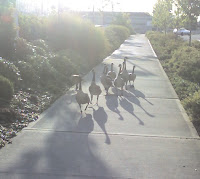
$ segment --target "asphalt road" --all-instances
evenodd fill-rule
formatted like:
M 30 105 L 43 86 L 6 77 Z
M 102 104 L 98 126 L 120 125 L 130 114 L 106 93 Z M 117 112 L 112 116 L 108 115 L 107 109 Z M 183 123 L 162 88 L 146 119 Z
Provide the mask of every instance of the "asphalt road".
M 200 34 L 192 34 L 191 39 L 192 37 L 192 41 L 197 41 L 195 40 L 200 41 Z M 185 35 L 186 36 L 181 36 L 185 41 L 189 41 L 189 36 Z
M 135 72 L 137 76 L 135 83 L 135 89 L 130 87 L 124 93 L 124 97 L 117 97 L 116 92 L 114 88 L 109 91 L 111 95 L 105 96 L 105 90 L 99 98 L 99 107 L 91 104 L 85 114 L 81 117 L 77 103 L 75 101 L 75 94 L 74 87 L 65 95 L 60 98 L 46 111 L 41 115 L 39 120 L 31 124 L 13 139 L 13 143 L 0 150 L 0 179 L 16 179 L 39 179 L 98 178 L 127 178 L 140 179 L 145 178 L 160 179 L 164 178 L 196 179 L 200 178 L 200 139 L 197 133 L 185 112 L 172 86 L 162 68 L 149 43 L 147 38 L 143 35 L 136 35 L 130 37 L 123 45 L 109 57 L 106 58 L 103 63 L 110 64 L 112 61 L 116 72 L 118 64 L 121 63 L 124 56 L 128 56 L 127 69 L 131 72 L 133 65 L 136 65 Z M 84 77 L 83 91 L 88 91 L 88 87 L 91 81 L 91 72 Z M 103 70 L 103 64 L 99 64 L 95 69 L 97 73 L 97 82 Z

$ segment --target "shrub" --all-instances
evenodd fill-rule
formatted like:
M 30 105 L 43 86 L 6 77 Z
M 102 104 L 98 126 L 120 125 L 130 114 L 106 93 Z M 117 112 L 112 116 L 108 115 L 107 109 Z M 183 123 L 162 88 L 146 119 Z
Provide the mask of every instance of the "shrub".
M 130 32 L 126 27 L 118 25 L 110 25 L 112 26 L 108 26 L 105 30 L 105 34 L 109 42 L 110 46 L 110 51 L 112 51 L 118 48 L 119 48 L 120 45 L 129 37 L 130 33 Z
M 183 78 L 200 84 L 200 51 L 193 47 L 184 47 L 179 49 L 174 53 L 172 60 L 171 58 L 170 63 L 171 63 L 173 68 L 175 68 L 178 74 Z
M 1 56 L 5 58 L 6 57 L 11 57 L 11 55 L 14 51 L 14 43 L 16 32 L 16 30 L 14 26 L 13 11 L 13 7 L 11 3 L 5 2 L 0 2 L 0 52 Z
M 30 15 L 26 14 L 27 15 L 19 14 L 19 24 L 20 28 L 19 32 L 20 36 L 21 37 L 29 41 L 40 39 L 46 39 L 46 32 L 47 22 L 47 17 L 42 16 L 42 17 L 34 15 Z
M 200 123 L 200 109 L 199 111 L 200 107 L 200 90 L 196 92 L 191 96 L 187 98 L 183 101 L 183 104 L 185 108 L 193 118 L 193 119 L 199 121 Z
M 120 13 L 115 16 L 113 21 L 112 24 L 126 27 L 129 31 L 129 33 L 133 34 L 135 33 L 131 24 L 131 20 L 129 14 L 127 13 Z
M 51 46 L 57 51 L 68 49 L 75 51 L 85 58 L 89 59 L 87 64 L 91 66 L 95 64 L 104 57 L 107 51 L 108 42 L 104 35 L 103 30 L 97 28 L 92 24 L 88 21 L 81 19 L 80 17 L 68 14 L 60 14 L 58 18 L 55 14 L 51 19 L 50 18 L 49 25 L 47 31 L 48 35 L 48 39 Z
M 18 38 L 17 40 L 16 38 L 16 44 L 15 57 L 18 59 L 23 60 L 21 59 L 25 60 L 28 54 L 29 55 L 33 55 L 33 50 L 31 44 L 27 42 L 27 40 L 22 38 Z
M 20 79 L 21 79 L 20 71 L 19 70 L 14 63 L 11 62 L 7 60 L 3 59 L 1 59 L 0 62 L 0 75 L 2 75 L 7 78 L 11 81 L 16 85 L 18 84 Z
M 170 76 L 169 77 L 172 84 L 180 99 L 181 100 L 183 100 L 189 96 L 193 95 L 196 91 L 200 90 L 200 86 L 198 84 L 191 82 L 187 80 L 185 80 L 178 76 L 174 74 L 170 74 Z
M 200 50 L 200 41 L 193 41 L 191 45 L 193 45 L 191 46 L 197 49 Z
M 10 81 L 10 80 L 0 75 L 0 87 L 1 85 L 0 92 L 0 99 L 7 100 L 5 101 L 10 101 L 12 98 L 14 92 L 13 85 Z
M 184 44 L 183 40 L 177 37 L 173 34 L 170 33 L 166 35 L 160 32 L 147 32 L 146 35 L 149 39 L 150 40 L 153 47 L 160 61 L 161 60 L 167 60 L 171 59 L 173 54 L 177 49 L 181 48 Z

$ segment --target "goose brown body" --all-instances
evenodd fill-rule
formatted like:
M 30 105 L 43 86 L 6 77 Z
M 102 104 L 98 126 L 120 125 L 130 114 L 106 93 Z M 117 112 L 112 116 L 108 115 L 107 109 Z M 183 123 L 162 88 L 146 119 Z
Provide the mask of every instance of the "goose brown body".
M 126 87 L 127 90 L 127 85 L 129 78 L 129 74 L 127 70 L 126 69 L 126 58 L 127 60 L 126 56 L 124 59 L 122 73 L 121 77 L 122 77 L 125 83 Z
M 96 84 L 95 77 L 95 72 L 96 71 L 92 70 L 93 74 L 93 78 L 90 87 L 89 85 L 89 90 L 91 97 L 91 101 L 92 103 L 93 96 L 96 95 L 97 97 L 97 103 L 98 105 L 98 100 L 99 96 L 102 92 L 102 91 L 99 85 Z
M 102 76 L 100 78 L 101 82 L 104 87 L 106 91 L 106 94 L 108 94 L 108 91 L 111 86 L 113 86 L 111 77 L 107 75 L 108 69 L 106 65 L 105 64 L 104 69 Z
M 79 79 L 79 90 L 77 92 L 76 97 L 75 95 L 76 100 L 79 105 L 81 112 L 82 113 L 81 105 L 83 104 L 87 104 L 85 110 L 86 110 L 90 102 L 90 99 L 88 94 L 83 92 L 82 89 L 81 80 L 82 82 L 81 76 Z
M 123 92 L 123 87 L 125 84 L 125 83 L 122 77 L 121 76 L 121 63 L 119 66 L 119 72 L 117 77 L 114 81 L 114 85 L 116 88 L 120 88 Z
M 134 74 L 134 72 L 135 66 L 133 66 L 132 74 L 131 72 L 129 75 L 129 81 L 130 85 L 132 80 L 133 83 L 133 87 L 134 86 L 134 82 L 136 78 L 136 74 Z
M 109 75 L 113 81 L 116 77 L 116 74 L 113 70 L 113 65 L 115 64 L 111 63 L 111 69 L 108 73 L 108 77 Z

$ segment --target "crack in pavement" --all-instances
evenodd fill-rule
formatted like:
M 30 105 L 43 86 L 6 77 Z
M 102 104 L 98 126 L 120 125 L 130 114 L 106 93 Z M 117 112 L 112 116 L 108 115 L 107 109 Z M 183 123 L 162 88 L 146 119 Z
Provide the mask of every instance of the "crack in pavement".
M 174 136 L 158 135 L 141 134 L 122 133 L 107 133 L 108 135 L 113 136 L 125 136 L 140 137 L 149 138 L 147 137 L 152 138 L 160 138 L 173 139 L 190 140 L 200 140 L 200 137 L 190 137 L 178 136 Z M 87 134 L 88 136 L 88 132 L 86 131 L 80 131 L 60 130 L 46 129 L 30 128 L 28 129 L 24 129 L 24 131 L 29 131 L 33 132 L 31 131 L 43 132 L 47 132 L 64 133 L 68 133 L 83 134 Z M 102 132 L 93 132 L 91 133 L 89 134 L 91 135 L 106 135 Z

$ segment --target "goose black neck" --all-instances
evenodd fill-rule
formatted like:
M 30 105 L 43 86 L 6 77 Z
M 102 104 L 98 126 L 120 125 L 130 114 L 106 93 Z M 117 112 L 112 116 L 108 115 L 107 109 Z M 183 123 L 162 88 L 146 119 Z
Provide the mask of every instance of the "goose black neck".
M 79 90 L 83 90 L 82 89 L 81 79 L 79 85 Z
M 132 75 L 134 72 L 135 66 L 133 66 Z
M 92 81 L 95 82 L 95 72 L 93 70 L 93 76 Z
M 103 74 L 107 73 L 106 72 L 106 66 L 104 66 Z
M 111 65 L 111 71 L 113 71 L 113 62 Z
M 120 75 L 121 71 L 121 66 L 119 66 L 119 71 L 118 75 Z

